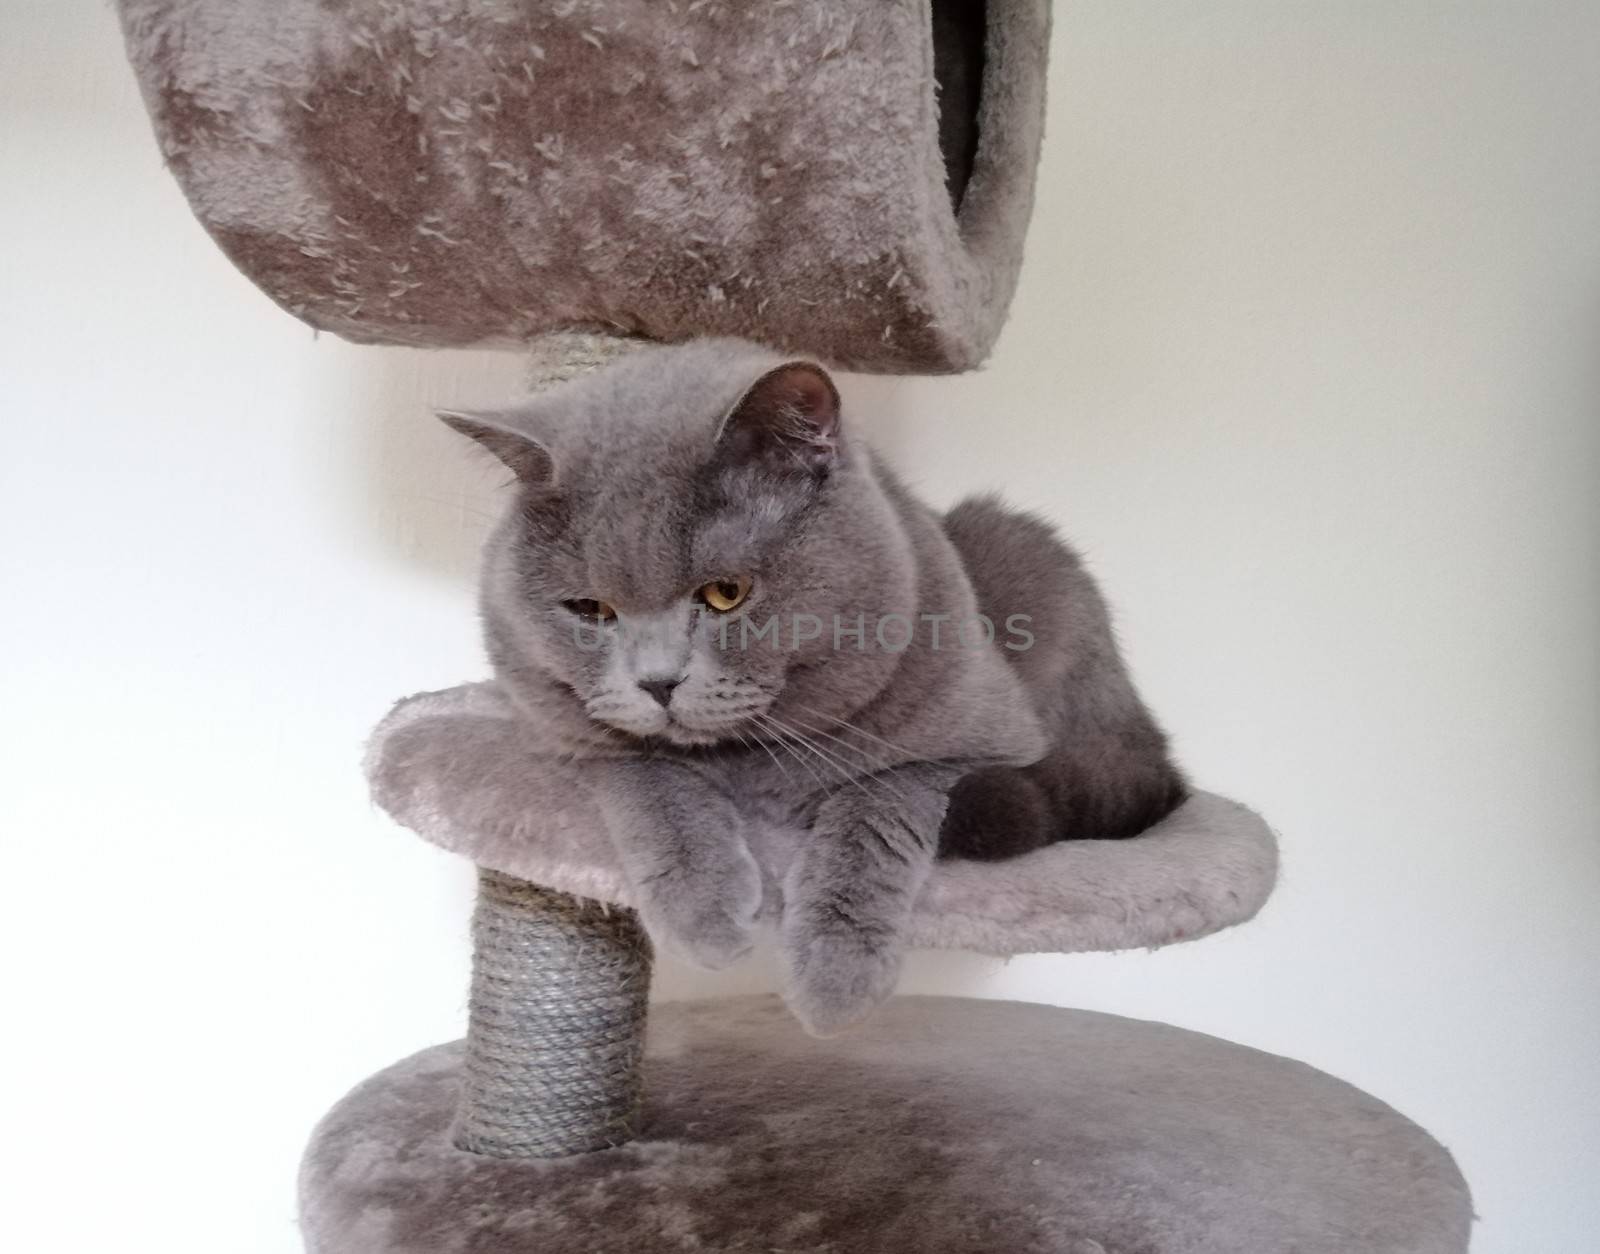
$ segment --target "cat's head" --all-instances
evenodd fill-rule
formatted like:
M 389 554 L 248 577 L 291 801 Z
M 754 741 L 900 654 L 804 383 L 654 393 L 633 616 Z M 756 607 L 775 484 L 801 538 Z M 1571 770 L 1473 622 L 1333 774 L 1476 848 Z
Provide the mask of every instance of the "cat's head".
M 593 723 L 637 737 L 687 746 L 768 738 L 771 720 L 841 717 L 871 698 L 894 668 L 894 654 L 861 645 L 854 626 L 913 609 L 915 578 L 907 542 L 866 455 L 847 434 L 836 385 L 821 365 L 777 356 L 744 342 L 725 340 L 646 350 L 507 412 L 444 412 L 445 421 L 495 454 L 516 476 L 516 497 L 485 554 L 483 604 L 490 655 L 503 683 L 575 700 Z

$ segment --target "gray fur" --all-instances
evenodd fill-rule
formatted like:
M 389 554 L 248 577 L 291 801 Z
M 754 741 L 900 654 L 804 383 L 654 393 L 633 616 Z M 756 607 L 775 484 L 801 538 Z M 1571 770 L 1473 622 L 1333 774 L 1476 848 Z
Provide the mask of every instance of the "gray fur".
M 961 830 L 983 830 L 982 811 L 1018 794 L 1035 798 L 1035 823 L 1021 829 L 1025 848 L 1062 836 L 1123 836 L 1160 819 L 1182 800 L 1183 788 L 1117 657 L 1103 605 L 1084 571 L 1042 524 L 981 501 L 960 507 L 946 520 L 914 500 L 844 422 L 826 372 L 737 340 L 645 351 L 501 415 L 445 415 L 513 468 L 518 495 L 487 549 L 481 602 L 489 654 L 501 684 L 535 729 L 541 754 L 558 759 L 595 798 L 649 931 L 660 941 L 711 968 L 733 962 L 749 948 L 764 893 L 754 846 L 771 826 L 805 833 L 782 886 L 786 994 L 803 1023 L 822 1034 L 850 1025 L 893 991 L 908 918 L 937 853 L 953 788 Z M 1031 649 L 952 638 L 983 610 L 998 623 L 1031 614 Z M 701 585 L 738 576 L 754 580 L 748 602 L 724 618 L 695 602 Z M 572 611 L 599 601 L 615 607 L 615 620 L 597 625 Z M 777 620 L 776 643 L 742 634 Z M 863 639 L 835 638 L 835 624 L 865 626 Z M 819 624 L 814 639 L 796 629 L 802 615 Z

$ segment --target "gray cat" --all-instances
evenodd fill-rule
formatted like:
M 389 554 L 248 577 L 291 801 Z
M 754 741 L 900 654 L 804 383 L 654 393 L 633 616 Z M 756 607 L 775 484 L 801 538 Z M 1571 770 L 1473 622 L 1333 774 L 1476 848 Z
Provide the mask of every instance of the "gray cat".
M 719 340 L 641 351 L 507 412 L 441 414 L 515 472 L 518 493 L 486 549 L 481 603 L 489 653 L 500 682 L 549 747 L 592 787 L 651 935 L 706 967 L 722 967 L 747 952 L 764 894 L 757 853 L 774 830 L 804 834 L 782 880 L 781 950 L 787 1001 L 810 1031 L 826 1035 L 859 1020 L 894 989 L 904 920 L 937 855 L 999 858 L 1059 839 L 1131 836 L 1172 810 L 1186 794 L 1163 737 L 1129 682 L 1094 582 L 1046 524 L 981 498 L 941 516 L 915 500 L 875 455 L 841 423 L 839 395 L 825 370 L 739 341 Z

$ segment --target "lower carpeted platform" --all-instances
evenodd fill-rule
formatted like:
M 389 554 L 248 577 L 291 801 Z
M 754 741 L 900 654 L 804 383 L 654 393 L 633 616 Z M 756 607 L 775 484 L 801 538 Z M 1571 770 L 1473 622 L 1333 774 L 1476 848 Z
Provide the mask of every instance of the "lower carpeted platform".
M 316 1130 L 302 1169 L 302 1224 L 311 1254 L 653 1254 L 671 1251 L 778 1254 L 1463 1254 L 1472 1216 L 1467 1188 L 1446 1149 L 1386 1104 L 1303 1064 L 1162 1024 L 1019 1003 L 910 997 L 893 1000 L 859 1031 L 825 1042 L 804 1035 L 774 997 L 659 1005 L 652 1010 L 643 1136 L 622 1148 L 558 1160 L 499 1160 L 453 1150 L 449 1135 L 463 1051 L 456 1043 L 426 1050 L 372 1077 L 335 1107 Z

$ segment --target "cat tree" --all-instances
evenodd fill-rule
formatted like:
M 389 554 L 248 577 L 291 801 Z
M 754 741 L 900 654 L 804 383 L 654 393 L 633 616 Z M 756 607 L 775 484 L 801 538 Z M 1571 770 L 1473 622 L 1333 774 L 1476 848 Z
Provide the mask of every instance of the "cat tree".
M 651 954 L 598 819 L 554 771 L 528 772 L 519 721 L 495 686 L 482 683 L 402 701 L 375 731 L 366 763 L 375 798 L 403 825 L 480 865 L 468 1037 L 375 1074 L 333 1109 L 315 1132 L 302 1169 L 302 1226 L 312 1254 L 511 1254 L 538 1251 L 1068 1252 L 1454 1254 L 1466 1249 L 1471 1203 L 1448 1152 L 1388 1106 L 1304 1065 L 1163 1025 L 1015 1003 L 903 997 L 845 1038 L 813 1041 L 769 997 L 664 1005 L 646 1011 Z M 296 317 L 355 341 L 423 345 L 534 345 L 536 379 L 549 386 L 601 362 L 625 342 L 735 333 L 865 371 L 934 373 L 975 367 L 998 335 L 1020 265 L 1042 120 L 1048 6 L 1040 0 L 780 0 L 758 5 L 719 0 L 120 0 L 127 41 L 165 156 L 204 226 L 239 268 Z M 942 863 L 914 910 L 912 942 L 1001 954 L 1157 947 L 1250 919 L 1273 887 L 1277 850 L 1267 825 L 1240 805 L 1202 792 L 1130 841 L 1065 843 L 1002 864 Z

